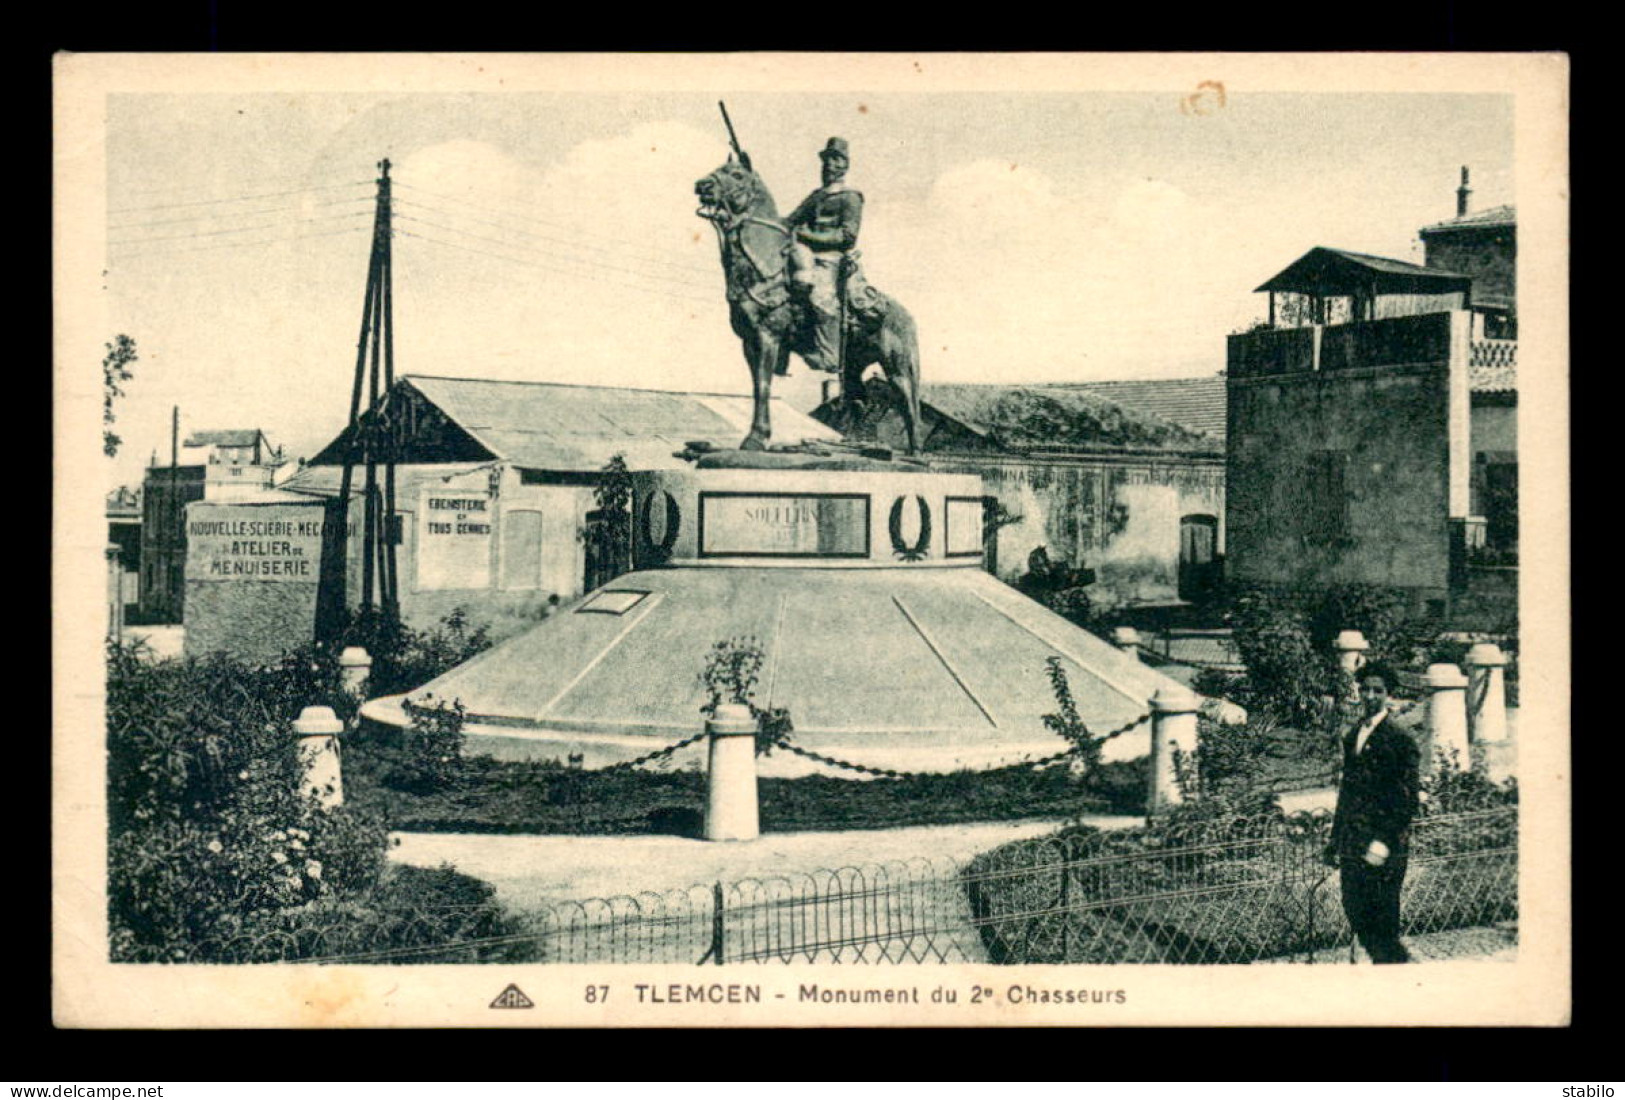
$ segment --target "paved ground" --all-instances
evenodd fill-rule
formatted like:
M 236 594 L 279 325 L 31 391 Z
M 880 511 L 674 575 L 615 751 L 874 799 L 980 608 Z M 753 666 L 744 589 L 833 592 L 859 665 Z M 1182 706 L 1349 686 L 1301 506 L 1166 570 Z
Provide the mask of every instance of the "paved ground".
M 1512 963 L 1517 961 L 1517 925 L 1513 923 L 1481 928 L 1469 928 L 1402 938 L 1415 963 L 1422 963 L 1466 959 L 1485 962 Z M 1347 965 L 1351 962 L 1348 948 L 1328 948 L 1314 953 L 1313 962 L 1317 964 Z M 1300 957 L 1261 960 L 1265 964 L 1303 963 Z M 1369 961 L 1363 952 L 1356 949 L 1356 965 L 1369 965 Z
M 446 863 L 496 886 L 498 899 L 520 912 L 554 901 L 672 890 L 719 881 L 920 858 L 961 860 L 1004 843 L 1050 833 L 1063 823 L 1054 819 L 966 825 L 830 832 L 772 833 L 750 842 L 711 842 L 671 836 L 598 837 L 399 833 L 391 858 L 407 865 L 431 867 Z M 1125 827 L 1142 823 L 1137 817 L 1084 818 L 1099 827 Z

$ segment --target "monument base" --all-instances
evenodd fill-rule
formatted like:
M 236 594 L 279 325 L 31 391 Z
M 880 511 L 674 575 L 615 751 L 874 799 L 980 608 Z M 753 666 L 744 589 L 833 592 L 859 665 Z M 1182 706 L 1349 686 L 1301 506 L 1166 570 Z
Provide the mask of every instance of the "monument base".
M 508 759 L 580 759 L 587 768 L 625 762 L 699 733 L 709 695 L 701 676 L 719 643 L 761 656 L 749 697 L 760 709 L 788 711 L 795 746 L 877 771 L 942 772 L 995 767 L 1053 756 L 1069 747 L 1043 721 L 1058 710 L 1046 662 L 1058 659 L 1083 720 L 1098 734 L 1132 726 L 1105 746 L 1109 761 L 1148 754 L 1150 698 L 1175 682 L 1008 587 L 982 569 L 984 496 L 980 479 L 845 456 L 838 467 L 809 466 L 830 457 L 768 453 L 702 468 L 638 473 L 634 478 L 634 561 L 639 566 L 554 616 L 411 693 L 459 701 L 468 713 L 469 749 Z M 767 775 L 867 773 L 820 763 L 781 748 L 758 760 Z M 406 721 L 398 697 L 367 703 L 364 716 L 399 726 Z M 704 759 L 702 742 L 658 765 L 673 768 Z

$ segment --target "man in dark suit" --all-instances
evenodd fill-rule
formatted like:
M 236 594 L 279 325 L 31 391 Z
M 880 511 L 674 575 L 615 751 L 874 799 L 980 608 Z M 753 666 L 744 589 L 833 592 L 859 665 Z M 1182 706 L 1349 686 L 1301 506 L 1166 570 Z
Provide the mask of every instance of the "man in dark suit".
M 1343 906 L 1352 929 L 1374 964 L 1410 962 L 1410 955 L 1400 941 L 1400 895 L 1408 861 L 1408 833 L 1418 805 L 1419 753 L 1413 739 L 1392 722 L 1387 707 L 1396 680 L 1391 668 L 1373 663 L 1357 673 L 1362 716 L 1344 737 L 1342 774 L 1327 861 L 1339 868 Z

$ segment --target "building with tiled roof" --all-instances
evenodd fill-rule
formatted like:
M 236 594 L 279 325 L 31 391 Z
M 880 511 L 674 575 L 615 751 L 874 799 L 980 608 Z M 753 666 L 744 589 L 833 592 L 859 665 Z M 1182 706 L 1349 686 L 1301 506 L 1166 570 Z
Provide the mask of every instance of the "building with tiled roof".
M 1499 206 L 1476 212 L 1468 213 L 1424 227 L 1420 232 L 1425 235 L 1464 230 L 1491 228 L 1514 227 L 1516 223 L 1515 206 L 1509 204 Z
M 1136 382 L 1009 385 L 932 383 L 921 386 L 922 451 L 933 470 L 981 475 L 989 493 L 988 504 L 1006 517 L 986 546 L 988 567 L 1009 581 L 1020 577 L 1039 548 L 1053 564 L 1095 570 L 1089 598 L 1102 607 L 1167 605 L 1204 598 L 1215 580 L 1223 547 L 1223 383 L 1218 378 Z M 883 378 L 870 379 L 857 406 L 832 398 L 812 414 L 851 438 L 902 448 L 906 439 L 894 389 Z
M 1496 629 L 1515 616 L 1518 542 L 1517 363 L 1515 300 L 1515 214 L 1511 205 L 1471 213 L 1465 168 L 1455 218 L 1422 229 L 1426 266 L 1330 249 L 1314 249 L 1258 288 L 1272 295 L 1269 323 L 1229 338 L 1226 378 L 1229 422 L 1226 495 L 1229 577 L 1243 584 L 1298 587 L 1357 583 L 1404 591 L 1462 628 Z M 1308 297 L 1311 307 L 1278 311 L 1273 300 L 1278 293 Z M 1329 308 L 1338 297 L 1353 301 L 1346 309 Z
M 1474 312 L 1474 336 L 1489 339 L 1516 339 L 1516 215 L 1514 205 L 1503 205 L 1471 212 L 1468 170 L 1464 166 L 1457 196 L 1457 216 L 1420 229 L 1427 266 L 1462 273 L 1471 277 L 1470 309 Z
M 1108 381 L 1048 384 L 1047 389 L 1069 389 L 1091 394 L 1122 406 L 1148 414 L 1208 437 L 1222 444 L 1226 428 L 1225 382 L 1221 374 L 1199 377 Z

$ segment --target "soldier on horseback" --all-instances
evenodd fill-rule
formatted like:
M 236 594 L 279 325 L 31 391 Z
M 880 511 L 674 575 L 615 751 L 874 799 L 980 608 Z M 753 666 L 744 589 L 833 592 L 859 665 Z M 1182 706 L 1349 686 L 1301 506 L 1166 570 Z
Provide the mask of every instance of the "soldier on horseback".
M 771 433 L 768 413 L 772 377 L 785 374 L 790 354 L 798 354 L 813 368 L 840 374 L 843 407 L 851 411 L 862 392 L 865 368 L 878 363 L 895 390 L 911 454 L 920 451 L 919 344 L 913 316 L 898 302 L 867 284 L 857 266 L 855 249 L 862 218 L 862 196 L 844 183 L 850 155 L 845 139 L 832 137 L 821 152 L 823 186 L 807 197 L 787 219 L 779 214 L 771 194 L 739 144 L 723 107 L 733 153 L 728 162 L 695 183 L 699 215 L 711 223 L 718 234 L 731 326 L 738 336 L 751 371 L 754 407 L 750 432 L 740 446 L 742 450 L 766 449 Z
M 822 187 L 812 192 L 789 216 L 786 222 L 793 235 L 788 248 L 792 290 L 807 303 L 812 340 L 805 358 L 812 369 L 839 372 L 842 319 L 842 300 L 862 219 L 863 196 L 844 181 L 850 162 L 848 142 L 841 137 L 831 137 L 820 154 Z

